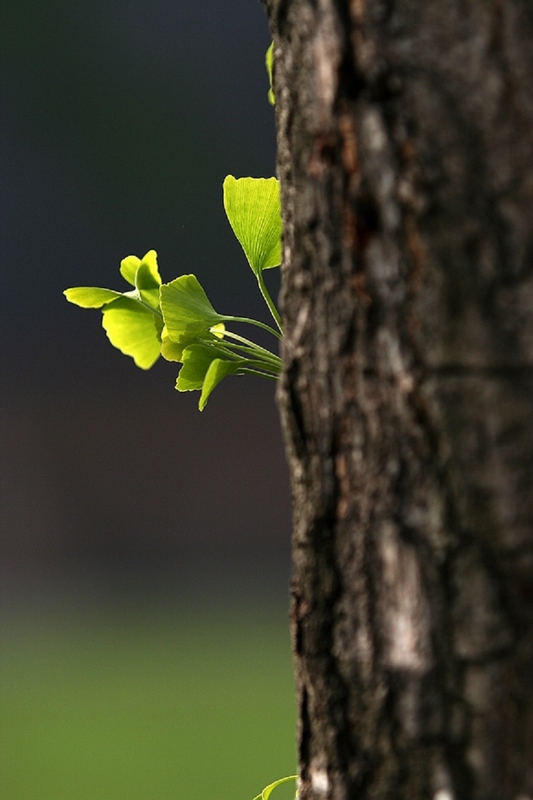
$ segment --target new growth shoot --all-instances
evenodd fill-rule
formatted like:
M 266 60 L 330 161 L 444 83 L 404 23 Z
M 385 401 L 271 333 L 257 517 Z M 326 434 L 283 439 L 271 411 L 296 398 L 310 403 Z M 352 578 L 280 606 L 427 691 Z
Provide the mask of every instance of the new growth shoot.
M 219 313 L 215 310 L 195 274 L 182 275 L 169 283 L 162 283 L 154 249 L 142 257 L 128 256 L 121 263 L 119 272 L 132 289 L 122 292 L 96 287 L 76 287 L 65 290 L 66 300 L 81 307 L 101 309 L 103 326 L 111 343 L 123 353 L 133 358 L 136 365 L 142 369 L 150 369 L 161 354 L 166 360 L 181 363 L 176 384 L 178 391 L 200 390 L 199 409 L 203 410 L 211 393 L 224 377 L 231 375 L 252 374 L 275 380 L 281 372 L 281 361 L 278 355 L 232 329 L 235 323 L 245 323 L 265 330 L 278 340 L 282 337 L 282 329 L 280 315 L 265 285 L 263 271 L 281 265 L 281 218 L 279 184 L 276 178 L 237 178 L 226 176 L 223 186 L 224 207 L 231 226 L 243 249 L 273 320 L 273 326 L 251 318 Z

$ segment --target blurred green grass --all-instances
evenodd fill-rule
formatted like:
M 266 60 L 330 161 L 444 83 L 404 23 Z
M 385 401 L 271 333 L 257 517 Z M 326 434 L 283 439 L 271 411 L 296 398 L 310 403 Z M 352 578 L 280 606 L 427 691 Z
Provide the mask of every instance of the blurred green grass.
M 0 794 L 3 800 L 220 800 L 250 800 L 268 783 L 295 770 L 295 717 L 293 684 L 286 616 L 267 612 L 242 614 L 219 609 L 217 614 L 152 612 L 128 615 L 72 613 L 66 616 L 27 614 L 1 623 L 0 687 Z M 275 796 L 279 800 L 295 796 L 293 786 L 281 787 Z

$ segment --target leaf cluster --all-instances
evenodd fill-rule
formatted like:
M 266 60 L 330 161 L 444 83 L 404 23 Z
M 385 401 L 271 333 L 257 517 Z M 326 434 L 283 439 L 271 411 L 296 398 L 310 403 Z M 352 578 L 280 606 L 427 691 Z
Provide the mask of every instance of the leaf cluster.
M 233 323 L 245 323 L 265 330 L 279 340 L 282 335 L 280 315 L 265 285 L 263 271 L 281 264 L 281 218 L 279 184 L 276 179 L 226 176 L 223 186 L 224 207 L 231 226 L 243 249 L 274 322 L 274 327 L 254 319 L 217 313 L 195 274 L 182 275 L 168 283 L 163 283 L 158 268 L 156 251 L 150 250 L 142 259 L 130 255 L 121 262 L 120 274 L 133 289 L 123 292 L 97 287 L 76 287 L 65 290 L 66 300 L 83 308 L 101 309 L 103 326 L 112 345 L 133 359 L 136 365 L 143 369 L 150 369 L 161 355 L 167 360 L 181 363 L 175 387 L 181 391 L 200 390 L 199 409 L 203 410 L 211 393 L 222 379 L 230 375 L 254 374 L 275 380 L 281 371 L 280 356 L 232 330 Z

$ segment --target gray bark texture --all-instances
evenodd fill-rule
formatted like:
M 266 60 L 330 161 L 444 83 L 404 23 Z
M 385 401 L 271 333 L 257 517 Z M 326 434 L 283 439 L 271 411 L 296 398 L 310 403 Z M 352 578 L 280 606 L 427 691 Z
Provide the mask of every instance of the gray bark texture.
M 275 42 L 274 78 L 284 227 L 282 300 L 285 328 L 284 371 L 279 397 L 290 465 L 294 505 L 292 621 L 299 709 L 300 800 L 531 800 L 533 796 L 533 276 L 533 3 L 529 0 L 265 0 Z

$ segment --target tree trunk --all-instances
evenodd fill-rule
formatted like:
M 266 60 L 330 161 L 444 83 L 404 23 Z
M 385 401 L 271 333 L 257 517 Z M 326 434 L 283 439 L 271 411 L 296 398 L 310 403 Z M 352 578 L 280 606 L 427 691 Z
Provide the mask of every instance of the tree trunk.
M 275 42 L 275 84 L 284 228 L 282 303 L 285 323 L 284 374 L 279 397 L 292 479 L 294 513 L 292 621 L 299 706 L 300 800 L 530 800 L 533 796 L 533 496 L 531 487 L 533 430 L 533 3 L 521 0 L 266 0 Z

